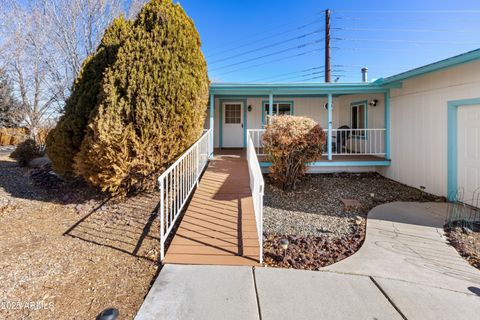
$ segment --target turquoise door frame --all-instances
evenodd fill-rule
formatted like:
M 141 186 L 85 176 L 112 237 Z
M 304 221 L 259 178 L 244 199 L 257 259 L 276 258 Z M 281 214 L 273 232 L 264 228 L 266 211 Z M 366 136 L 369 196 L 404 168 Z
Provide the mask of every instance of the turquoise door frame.
M 210 129 L 212 130 L 212 135 L 211 133 L 210 141 L 212 148 L 212 152 L 209 156 L 210 159 L 213 159 L 214 153 L 214 126 L 215 106 L 215 99 L 214 94 L 210 94 L 210 117 L 209 121 L 210 125 Z
M 458 187 L 458 162 L 457 164 L 458 156 L 457 140 L 458 130 L 458 108 L 464 106 L 475 105 L 480 104 L 480 98 L 474 98 L 472 99 L 467 99 L 448 101 L 448 108 L 447 112 L 448 116 L 447 143 L 448 147 L 447 152 L 448 156 L 447 157 L 447 194 L 450 201 L 454 201 Z
M 223 148 L 223 103 L 226 102 L 241 102 L 243 105 L 243 120 L 244 118 L 243 125 L 243 148 L 246 148 L 247 126 L 247 98 L 245 97 L 241 97 L 239 98 L 223 98 L 219 99 L 219 148 Z

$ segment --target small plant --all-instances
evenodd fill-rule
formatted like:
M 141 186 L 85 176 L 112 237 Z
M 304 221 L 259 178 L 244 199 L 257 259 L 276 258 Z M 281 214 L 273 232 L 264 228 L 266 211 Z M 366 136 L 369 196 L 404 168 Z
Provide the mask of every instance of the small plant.
M 293 116 L 278 116 L 271 118 L 271 123 L 266 126 L 266 131 L 263 137 L 263 143 L 268 160 L 272 163 L 270 170 L 270 177 L 281 186 L 284 191 L 289 191 L 295 188 L 295 184 L 299 177 L 304 176 L 306 169 L 306 163 L 314 161 L 321 156 L 325 139 L 325 135 L 320 125 L 310 118 Z
M 43 155 L 39 146 L 33 139 L 28 139 L 21 143 L 20 143 L 12 153 L 10 157 L 14 159 L 18 162 L 20 166 L 27 166 L 32 159 L 39 157 Z

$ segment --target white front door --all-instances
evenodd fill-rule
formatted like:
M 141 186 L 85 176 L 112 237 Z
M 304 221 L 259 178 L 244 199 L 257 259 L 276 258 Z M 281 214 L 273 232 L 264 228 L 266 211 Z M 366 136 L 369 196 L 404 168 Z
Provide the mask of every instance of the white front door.
M 473 192 L 478 188 L 480 188 L 480 105 L 472 105 L 470 106 L 462 106 L 458 107 L 458 157 L 457 161 L 458 167 L 458 187 L 464 189 L 464 201 L 470 204 L 473 197 Z
M 222 131 L 223 139 L 222 143 L 222 147 L 231 148 L 239 148 L 243 147 L 244 135 L 244 128 L 243 109 L 244 107 L 242 102 L 224 102 L 222 106 L 223 110 L 223 115 L 222 124 L 223 126 Z

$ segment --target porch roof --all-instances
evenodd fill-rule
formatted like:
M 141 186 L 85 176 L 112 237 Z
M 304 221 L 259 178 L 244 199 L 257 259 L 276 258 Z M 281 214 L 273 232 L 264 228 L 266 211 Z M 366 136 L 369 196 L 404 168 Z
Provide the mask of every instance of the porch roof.
M 278 96 L 306 95 L 307 96 L 325 96 L 329 94 L 337 95 L 361 93 L 377 93 L 386 92 L 390 87 L 375 83 L 321 83 L 240 83 L 212 83 L 210 86 L 210 94 L 218 95 L 259 96 L 267 96 L 271 94 Z

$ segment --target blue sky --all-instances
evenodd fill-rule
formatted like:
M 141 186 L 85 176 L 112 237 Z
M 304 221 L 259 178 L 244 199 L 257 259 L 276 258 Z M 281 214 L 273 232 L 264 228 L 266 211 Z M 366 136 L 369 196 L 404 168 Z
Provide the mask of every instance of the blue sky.
M 362 66 L 368 66 L 370 79 L 384 77 L 480 47 L 480 1 L 476 0 L 366 1 L 270 0 L 266 1 L 182 0 L 181 4 L 194 21 L 202 39 L 203 48 L 209 67 L 211 81 L 241 82 L 306 81 L 323 81 L 324 49 L 324 9 L 331 9 L 333 80 L 339 75 L 339 82 L 355 82 L 361 80 L 360 70 Z

